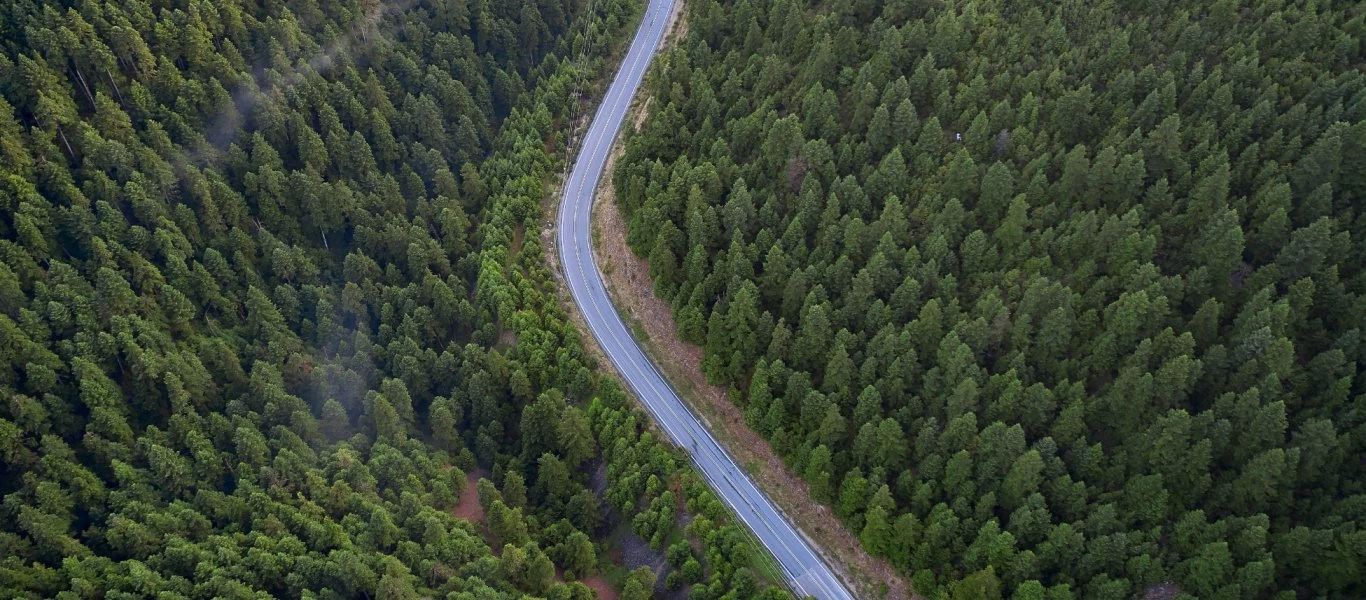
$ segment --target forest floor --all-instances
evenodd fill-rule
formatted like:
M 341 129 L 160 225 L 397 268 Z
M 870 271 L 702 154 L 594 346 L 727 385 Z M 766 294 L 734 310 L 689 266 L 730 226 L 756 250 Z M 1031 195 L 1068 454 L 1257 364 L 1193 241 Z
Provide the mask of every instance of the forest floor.
M 594 591 L 599 600 L 617 600 L 619 597 L 619 593 L 602 575 L 594 575 L 580 580 L 582 583 Z
M 467 473 L 467 482 L 458 502 L 452 509 L 453 516 L 475 523 L 481 522 L 484 518 L 484 512 L 478 501 L 477 486 L 478 479 L 490 475 L 486 470 L 480 469 Z
M 655 551 L 648 542 L 637 535 L 625 521 L 617 524 L 612 533 L 612 563 L 626 567 L 622 576 L 639 567 L 648 567 L 657 577 L 652 593 L 653 598 L 672 600 L 686 600 L 683 590 L 670 591 L 665 584 L 665 579 L 673 569 L 666 561 L 663 551 Z
M 911 598 L 910 588 L 890 564 L 865 553 L 857 537 L 827 507 L 812 500 L 805 480 L 793 472 L 760 436 L 745 425 L 742 411 L 728 399 L 725 388 L 708 384 L 701 369 L 702 349 L 678 337 L 670 305 L 655 295 L 647 261 L 633 253 L 626 244 L 626 222 L 616 203 L 611 175 L 616 160 L 624 150 L 620 142 L 612 149 L 596 199 L 593 214 L 594 247 L 610 293 L 620 313 L 639 341 L 683 399 L 702 417 L 711 431 L 772 500 L 814 541 L 818 552 L 853 583 L 860 597 L 900 600 Z M 652 97 L 638 98 L 629 118 L 638 132 L 647 117 Z
M 663 580 L 673 568 L 668 564 L 662 551 L 656 551 L 632 530 L 629 523 L 606 500 L 605 493 L 608 486 L 605 463 L 598 459 L 590 467 L 590 487 L 603 506 L 603 516 L 610 533 L 608 537 L 609 564 L 599 564 L 600 574 L 581 580 L 595 590 L 599 584 L 612 591 L 612 597 L 599 593 L 600 600 L 617 597 L 614 584 L 618 587 L 624 582 L 630 570 L 643 566 L 649 567 L 656 575 L 656 584 L 652 597 L 682 600 L 686 597 L 667 589 Z
M 610 580 L 601 573 L 586 577 L 582 577 L 576 580 L 594 591 L 595 595 L 598 600 L 618 600 L 620 593 Z M 564 571 L 560 568 L 556 566 L 556 572 L 554 577 L 554 581 L 562 583 L 566 582 Z

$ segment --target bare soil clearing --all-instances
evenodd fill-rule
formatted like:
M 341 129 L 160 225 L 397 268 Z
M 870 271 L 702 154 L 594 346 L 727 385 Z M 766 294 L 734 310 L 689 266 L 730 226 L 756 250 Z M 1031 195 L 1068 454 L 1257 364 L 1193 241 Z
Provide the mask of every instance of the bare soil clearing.
M 480 469 L 467 473 L 467 482 L 458 502 L 452 509 L 453 516 L 467 520 L 473 523 L 481 522 L 484 518 L 484 512 L 478 501 L 477 483 L 480 478 L 487 477 L 489 473 L 485 470 Z
M 599 600 L 617 600 L 619 597 L 619 592 L 604 578 L 599 574 L 579 580 L 585 585 L 594 591 Z

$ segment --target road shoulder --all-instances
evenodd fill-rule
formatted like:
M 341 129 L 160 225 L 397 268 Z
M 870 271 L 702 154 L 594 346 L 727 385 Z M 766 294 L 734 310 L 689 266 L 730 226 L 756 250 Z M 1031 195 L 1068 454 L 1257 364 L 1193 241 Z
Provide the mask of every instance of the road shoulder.
M 811 500 L 805 480 L 797 476 L 772 450 L 766 440 L 745 426 L 742 411 L 726 397 L 726 389 L 708 384 L 701 370 L 702 349 L 679 338 L 670 306 L 654 294 L 647 261 L 633 253 L 625 243 L 626 223 L 616 204 L 611 173 L 624 148 L 622 136 L 612 148 L 594 201 L 592 228 L 595 255 L 616 308 L 647 355 L 659 367 L 662 374 L 748 474 L 811 542 L 814 548 L 846 582 L 853 583 L 859 598 L 909 599 L 909 587 L 891 565 L 866 553 L 855 535 L 825 506 Z M 636 131 L 642 126 L 652 103 L 643 85 L 626 118 Z M 668 35 L 666 45 L 682 36 Z

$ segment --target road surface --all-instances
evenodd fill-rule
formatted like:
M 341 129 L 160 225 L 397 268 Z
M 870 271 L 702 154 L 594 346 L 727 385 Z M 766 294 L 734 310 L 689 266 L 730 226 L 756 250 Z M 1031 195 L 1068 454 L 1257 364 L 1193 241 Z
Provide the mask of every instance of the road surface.
M 675 443 L 688 452 L 708 483 L 776 558 L 791 586 L 799 593 L 822 600 L 854 600 L 852 595 L 829 567 L 726 452 L 669 385 L 635 341 L 611 301 L 592 252 L 590 216 L 594 195 L 607 157 L 637 89 L 661 41 L 668 18 L 677 0 L 649 0 L 641 25 L 622 64 L 584 136 L 580 150 L 566 183 L 558 217 L 558 248 L 564 274 L 573 299 L 581 311 L 592 334 L 620 374 Z

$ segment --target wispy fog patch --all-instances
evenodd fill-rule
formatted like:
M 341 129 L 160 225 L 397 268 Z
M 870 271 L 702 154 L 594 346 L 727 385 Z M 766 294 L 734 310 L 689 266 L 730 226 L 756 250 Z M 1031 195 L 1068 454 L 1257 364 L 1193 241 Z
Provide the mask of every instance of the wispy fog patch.
M 415 5 L 418 0 L 403 0 L 381 4 L 363 18 L 357 20 L 348 31 L 318 53 L 304 60 L 295 60 L 295 66 L 273 78 L 265 65 L 253 65 L 251 78 L 248 83 L 238 86 L 231 93 L 232 104 L 210 120 L 205 127 L 205 137 L 215 153 L 223 151 L 235 142 L 259 106 L 266 103 L 282 101 L 290 90 L 315 73 L 324 73 L 332 68 L 341 56 L 357 46 L 371 44 L 383 39 L 383 33 L 378 26 L 385 16 L 407 10 Z M 208 162 L 213 158 L 197 151 L 192 161 L 201 164 Z

